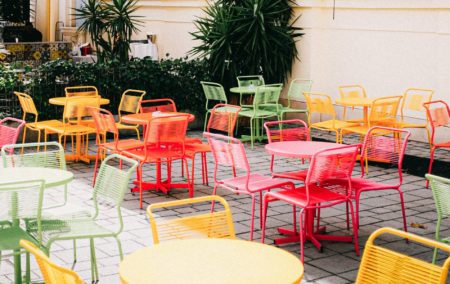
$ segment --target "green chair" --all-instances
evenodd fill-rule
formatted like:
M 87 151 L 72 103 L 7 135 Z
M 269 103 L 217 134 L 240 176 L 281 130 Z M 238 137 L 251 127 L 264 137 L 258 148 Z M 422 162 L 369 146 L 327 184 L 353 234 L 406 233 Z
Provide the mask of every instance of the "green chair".
M 225 91 L 222 85 L 217 83 L 201 81 L 200 83 L 201 83 L 206 99 L 206 109 L 204 127 L 204 131 L 206 131 L 206 128 L 208 119 L 208 115 L 210 115 L 213 108 L 216 104 L 227 104 L 227 99 Z
M 237 76 L 238 86 L 240 87 L 244 87 L 255 88 L 266 84 L 262 75 L 247 75 L 245 76 Z M 243 99 L 244 93 L 240 93 L 240 106 L 243 108 L 251 108 L 254 106 L 252 105 L 247 105 L 243 103 Z
M 19 243 L 21 239 L 27 240 L 39 246 L 42 244 L 41 219 L 43 196 L 44 180 L 36 180 L 34 181 L 18 182 L 0 183 L 0 200 L 1 204 L 0 215 L 0 264 L 3 251 L 11 251 L 14 258 L 15 283 L 22 283 L 21 262 L 20 256 L 23 252 Z M 26 231 L 23 220 L 30 218 L 36 220 L 36 236 L 34 237 Z M 30 284 L 30 257 L 27 252 L 26 263 L 26 271 L 25 282 Z
M 288 106 L 281 106 L 280 115 L 280 119 L 283 120 L 286 113 L 303 113 L 307 114 L 307 108 L 299 109 L 301 108 L 294 108 L 292 103 L 293 101 L 297 102 L 301 101 L 305 101 L 304 92 L 310 92 L 312 85 L 312 80 L 299 78 L 291 81 L 287 96 L 288 102 Z
M 63 219 L 59 216 L 47 217 L 41 222 L 52 222 L 53 226 L 53 230 L 46 230 L 42 232 L 49 255 L 50 253 L 52 244 L 56 241 L 61 240 L 68 240 L 89 239 L 90 243 L 91 263 L 91 271 L 92 281 L 98 281 L 99 277 L 95 253 L 94 238 L 102 238 L 111 237 L 115 239 L 117 243 L 121 260 L 123 257 L 121 243 L 118 236 L 123 230 L 123 224 L 121 208 L 125 193 L 129 188 L 129 181 L 132 173 L 138 165 L 137 161 L 125 157 L 117 154 L 114 154 L 107 157 L 101 164 L 93 191 L 92 196 L 94 211 L 90 217 L 84 217 Z M 116 216 L 118 222 L 114 222 L 115 226 L 103 226 L 97 221 L 106 220 L 110 220 Z
M 441 237 L 440 230 L 441 224 L 443 219 L 450 217 L 450 179 L 445 178 L 429 174 L 426 174 L 425 177 L 430 182 L 431 188 L 437 211 L 437 220 L 435 236 L 436 240 L 443 243 L 450 244 L 450 237 Z M 433 255 L 433 263 L 435 263 L 437 256 L 438 249 L 436 248 Z
M 279 103 L 278 103 L 282 88 L 282 84 L 272 84 L 270 85 L 265 85 L 257 87 L 255 95 L 253 101 L 252 109 L 243 110 L 239 112 L 239 117 L 246 117 L 250 118 L 250 136 L 251 146 L 253 150 L 253 147 L 255 138 L 261 141 L 263 139 L 262 134 L 262 124 L 264 123 L 264 119 L 272 117 L 276 117 L 279 121 Z

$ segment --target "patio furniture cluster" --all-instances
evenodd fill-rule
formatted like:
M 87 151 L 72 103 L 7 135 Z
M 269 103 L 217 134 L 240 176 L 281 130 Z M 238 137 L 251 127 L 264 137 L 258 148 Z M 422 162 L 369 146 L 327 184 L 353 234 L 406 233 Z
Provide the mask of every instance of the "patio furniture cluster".
M 437 148 L 450 148 L 450 142 L 438 142 L 438 132 L 443 126 L 450 125 L 450 109 L 444 101 L 432 101 L 433 90 L 407 89 L 403 95 L 376 98 L 368 97 L 363 87 L 356 85 L 337 87 L 342 97 L 334 103 L 344 106 L 343 118 L 339 120 L 330 96 L 312 91 L 312 80 L 300 78 L 292 80 L 287 92 L 287 107 L 280 102 L 283 84 L 266 84 L 262 75 L 238 76 L 238 86 L 229 90 L 239 95 L 239 105 L 230 104 L 222 85 L 212 82 L 201 82 L 206 100 L 205 119 L 203 139 L 187 136 L 188 124 L 196 118 L 194 114 L 178 111 L 175 102 L 169 98 L 149 100 L 144 90 L 127 90 L 123 92 L 116 118 L 111 111 L 103 108 L 110 101 L 101 97 L 95 86 L 75 86 L 65 88 L 65 97 L 52 98 L 49 103 L 64 107 L 62 120 L 38 121 L 39 113 L 29 95 L 15 91 L 23 112 L 23 119 L 7 118 L 0 120 L 0 143 L 3 167 L 0 171 L 0 199 L 5 210 L 0 210 L 0 250 L 10 250 L 14 257 L 15 283 L 30 282 L 30 252 L 36 257 L 46 283 L 82 283 L 81 278 L 73 271 L 55 264 L 49 257 L 53 243 L 64 240 L 73 240 L 74 262 L 77 258 L 77 239 L 89 240 L 92 282 L 99 280 L 95 240 L 99 238 L 115 238 L 121 261 L 119 274 L 122 283 L 143 283 L 155 281 L 162 283 L 211 283 L 215 279 L 232 282 L 236 278 L 248 283 L 300 283 L 304 273 L 305 242 L 309 241 L 321 252 L 325 245 L 321 241 L 346 242 L 353 243 L 355 254 L 359 256 L 360 203 L 361 195 L 369 191 L 396 190 L 399 194 L 403 231 L 387 228 L 374 232 L 367 242 L 356 283 L 365 283 L 415 280 L 419 282 L 442 283 L 446 280 L 450 258 L 441 266 L 436 264 L 437 250 L 450 252 L 449 239 L 440 235 L 441 220 L 449 215 L 450 180 L 432 175 L 433 154 Z M 436 241 L 417 236 L 408 232 L 403 191 L 403 161 L 411 133 L 407 128 L 425 128 L 431 150 L 429 172 L 423 182 L 424 186 L 430 182 L 438 214 Z M 123 232 L 124 224 L 121 205 L 128 190 L 139 194 L 139 208 L 144 209 L 144 191 L 153 190 L 167 194 L 176 188 L 188 189 L 188 199 L 149 204 L 147 212 L 153 239 L 153 247 L 141 249 L 124 258 L 119 235 Z M 67 185 L 75 178 L 66 166 L 66 161 L 89 163 L 94 160 L 93 189 L 87 193 L 92 195 L 93 207 L 79 208 L 67 200 Z M 292 229 L 277 227 L 278 234 L 285 236 L 275 240 L 275 244 L 299 243 L 300 259 L 278 248 L 264 244 L 271 205 L 276 202 L 286 202 L 292 212 Z M 256 230 L 261 230 L 261 243 L 237 240 L 230 206 L 225 199 L 217 194 L 218 189 L 249 195 L 252 201 L 245 210 L 250 212 L 249 240 L 253 241 Z M 434 251 L 432 264 L 397 253 L 374 243 L 381 234 L 388 234 L 430 246 Z M 271 156 L 269 167 L 271 176 L 253 171 L 243 142 L 249 141 L 252 149 L 256 140 L 262 141 L 267 138 L 266 154 Z M 345 204 L 344 218 L 350 235 L 329 234 L 321 223 L 323 210 Z M 207 152 L 211 154 L 214 165 L 213 186 L 210 196 L 195 197 L 195 160 L 201 158 L 202 184 L 209 185 Z M 369 178 L 369 162 L 387 164 L 396 170 L 392 179 L 386 181 Z M 170 208 L 188 207 L 203 203 L 205 212 L 184 217 L 159 214 Z M 46 204 L 45 189 L 64 186 L 62 204 Z M 311 140 L 312 130 L 334 132 L 336 143 Z M 422 113 L 426 123 L 410 123 L 405 114 L 407 110 Z M 276 165 L 279 158 L 295 159 L 303 165 L 297 168 Z M 144 167 L 148 164 L 154 165 L 153 181 L 147 181 Z M 250 135 L 237 138 L 239 130 L 249 120 Z M 37 132 L 37 143 L 27 143 L 27 131 Z M 285 118 L 292 113 L 304 114 L 308 121 Z M 27 253 L 25 278 L 22 278 L 21 256 Z M 95 136 L 96 155 L 89 154 L 89 143 Z M 356 136 L 358 143 L 344 144 L 344 138 Z M 173 168 L 180 165 L 182 177 L 173 177 Z M 112 217 L 114 226 L 105 226 L 101 221 Z M 362 117 L 355 117 L 354 107 L 362 107 Z M 360 177 L 353 173 L 357 161 L 360 166 Z M 306 108 L 297 108 L 298 100 L 305 102 Z M 22 131 L 22 143 L 16 143 Z M 171 266 L 181 268 L 175 272 Z

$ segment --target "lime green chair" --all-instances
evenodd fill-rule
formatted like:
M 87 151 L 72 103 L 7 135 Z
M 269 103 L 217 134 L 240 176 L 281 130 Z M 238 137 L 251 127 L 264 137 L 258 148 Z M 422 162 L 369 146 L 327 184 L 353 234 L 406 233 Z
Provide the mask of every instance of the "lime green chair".
M 206 131 L 207 122 L 208 120 L 208 116 L 210 115 L 213 108 L 216 104 L 227 104 L 227 99 L 225 91 L 222 85 L 217 83 L 201 81 L 200 83 L 201 83 L 206 99 L 206 109 L 204 127 L 204 131 Z
M 282 88 L 282 84 L 273 84 L 267 85 L 260 86 L 256 88 L 256 92 L 253 101 L 253 105 L 252 109 L 243 110 L 239 112 L 239 117 L 246 117 L 250 118 L 250 135 L 251 147 L 253 148 L 255 138 L 261 141 L 263 137 L 262 136 L 262 124 L 264 123 L 264 119 L 274 117 L 279 120 L 279 116 L 280 112 L 279 110 L 280 106 L 278 103 Z
M 288 102 L 288 106 L 281 106 L 280 115 L 280 119 L 283 120 L 286 113 L 303 113 L 307 114 L 307 108 L 293 108 L 293 102 L 307 102 L 304 96 L 304 92 L 310 92 L 312 87 L 312 80 L 299 78 L 291 81 L 287 96 Z
M 247 75 L 245 76 L 237 76 L 238 86 L 240 87 L 244 87 L 255 88 L 259 86 L 265 85 L 265 83 L 264 79 L 262 75 Z M 247 105 L 243 103 L 243 99 L 244 93 L 240 93 L 240 106 L 243 108 L 251 108 L 254 106 L 252 105 Z
M 99 277 L 95 253 L 94 239 L 110 237 L 114 238 L 117 242 L 120 258 L 123 258 L 121 243 L 118 236 L 123 230 L 123 224 L 121 208 L 125 193 L 129 188 L 129 181 L 132 173 L 138 165 L 137 161 L 125 157 L 117 154 L 114 154 L 107 157 L 103 162 L 99 170 L 93 192 L 92 200 L 94 206 L 92 215 L 88 217 L 70 218 L 65 219 L 58 216 L 46 216 L 42 221 L 43 223 L 47 222 L 53 224 L 53 230 L 46 230 L 42 232 L 46 241 L 45 245 L 50 255 L 51 247 L 55 241 L 64 240 L 90 239 L 91 267 L 91 271 L 92 281 L 98 281 Z M 112 220 L 115 216 L 117 219 L 112 226 L 103 226 L 97 221 L 102 220 Z
M 0 216 L 0 264 L 3 251 L 12 251 L 12 254 L 7 255 L 14 255 L 14 261 L 15 283 L 22 283 L 21 260 L 20 254 L 24 252 L 19 244 L 22 239 L 32 242 L 38 246 L 42 245 L 41 218 L 43 196 L 44 180 L 36 180 L 34 181 L 18 182 L 0 183 L 0 199 L 1 203 Z M 31 235 L 25 228 L 24 222 L 21 221 L 30 218 L 36 220 L 36 236 Z M 30 257 L 27 252 L 26 263 L 27 268 L 26 271 L 25 282 L 30 284 Z
M 437 220 L 435 236 L 436 240 L 443 243 L 450 244 L 450 237 L 441 237 L 440 230 L 441 224 L 443 219 L 450 217 L 450 179 L 445 178 L 429 174 L 426 174 L 425 177 L 430 182 L 431 188 L 437 211 Z M 435 249 L 433 256 L 433 263 L 435 263 L 437 256 L 437 249 Z

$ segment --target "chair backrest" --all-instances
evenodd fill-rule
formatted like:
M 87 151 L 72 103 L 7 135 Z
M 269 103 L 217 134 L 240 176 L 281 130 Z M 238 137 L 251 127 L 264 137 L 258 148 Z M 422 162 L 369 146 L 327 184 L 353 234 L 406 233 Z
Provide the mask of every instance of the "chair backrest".
M 364 161 L 367 160 L 391 164 L 397 167 L 398 171 L 399 185 L 402 184 L 402 164 L 408 141 L 411 134 L 408 130 L 377 126 L 376 126 L 369 129 L 364 139 L 363 145 L 360 158 L 361 170 L 363 177 L 364 175 Z
M 350 180 L 354 166 L 357 154 L 359 154 L 361 146 L 360 144 L 355 144 L 351 145 L 345 145 L 330 149 L 327 149 L 316 152 L 312 157 L 305 181 L 307 198 L 307 203 L 311 202 L 309 197 L 316 185 L 319 185 L 326 188 L 329 183 L 333 192 L 341 194 L 343 199 L 350 198 L 352 193 Z M 338 181 L 343 181 L 347 184 L 342 184 L 341 182 L 335 183 L 332 182 L 333 180 Z M 321 204 L 322 206 L 326 204 Z
M 365 89 L 360 85 L 347 85 L 345 86 L 339 86 L 338 88 L 342 99 L 355 98 L 363 98 L 367 97 Z
M 269 107 L 277 107 L 278 109 L 279 103 L 278 105 L 280 95 L 282 90 L 282 84 L 272 84 L 268 85 L 263 85 L 256 88 L 255 93 L 253 100 L 253 109 L 256 113 L 260 108 Z
M 216 195 L 214 196 L 206 196 L 194 198 L 165 202 L 151 204 L 147 209 L 147 214 L 149 218 L 151 226 L 153 239 L 153 243 L 157 244 L 163 241 L 178 239 L 207 238 L 226 238 L 235 239 L 235 234 L 231 211 L 229 205 L 222 197 Z M 170 219 L 166 217 L 159 217 L 157 210 L 162 208 L 171 209 L 172 207 L 199 205 L 206 202 L 215 202 L 215 211 L 193 215 L 186 216 L 181 217 L 177 214 L 176 218 Z M 223 210 L 217 210 L 218 207 L 223 207 Z
M 75 86 L 71 87 L 65 87 L 65 96 L 68 97 L 90 97 L 95 96 L 93 97 L 99 96 L 97 88 L 94 86 Z
M 173 146 L 176 145 L 184 145 L 184 141 L 186 133 L 189 116 L 188 114 L 176 114 L 178 115 L 163 116 L 159 117 L 157 116 L 152 118 L 147 128 L 148 129 L 145 138 L 146 144 L 148 143 L 163 146 L 169 144 Z
M 222 85 L 217 83 L 201 81 L 202 88 L 206 98 L 206 110 L 209 110 L 211 101 L 214 101 L 214 104 L 220 103 L 227 104 L 227 99 L 225 91 Z
M 427 117 L 429 122 L 431 126 L 431 141 L 433 145 L 435 143 L 435 139 L 437 132 L 437 128 L 450 125 L 450 109 L 447 103 L 441 100 L 432 101 L 427 103 L 423 103 L 427 113 Z M 444 130 L 447 131 L 447 129 Z
M 272 121 L 263 123 L 265 128 L 269 143 L 275 142 L 290 141 L 310 141 L 310 136 L 309 129 L 307 125 L 304 121 L 297 119 L 292 120 Z
M 139 112 L 140 104 L 142 100 L 146 93 L 145 91 L 141 90 L 127 89 L 122 95 L 118 110 L 119 120 L 120 122 L 121 120 L 122 115 L 126 114 L 137 113 Z
M 43 142 L 39 143 L 11 144 L 2 147 L 1 151 L 4 167 L 39 167 L 52 168 L 66 170 L 66 164 L 64 150 L 61 144 L 54 142 Z
M 372 102 L 369 117 L 369 126 L 373 126 L 381 123 L 388 124 L 392 123 L 396 121 L 397 112 L 399 107 L 400 101 L 403 98 L 400 96 L 393 96 L 389 97 L 384 97 L 376 99 Z
M 256 87 L 261 86 L 266 84 L 262 75 L 247 75 L 245 76 L 237 76 L 238 86 L 241 87 L 253 86 Z
M 401 119 L 403 122 L 405 115 L 405 111 L 414 112 L 414 117 L 418 117 L 425 112 L 425 108 L 423 107 L 423 103 L 430 102 L 434 93 L 434 90 L 422 89 L 413 88 L 409 88 L 404 92 L 401 106 L 400 110 L 401 114 Z
M 117 147 L 119 136 L 119 131 L 116 125 L 115 119 L 111 112 L 105 109 L 94 107 L 87 107 L 94 121 L 98 143 L 106 143 L 106 134 L 109 133 L 113 134 L 114 141 L 117 149 Z M 104 140 L 101 141 L 102 136 Z
M 32 97 L 27 94 L 20 92 L 18 92 L 14 91 L 14 93 L 17 97 L 21 106 L 23 114 L 22 119 L 26 120 L 27 113 L 28 114 L 32 114 L 34 117 L 34 121 L 35 123 L 38 119 L 38 112 L 35 105 L 33 100 Z
M 34 244 L 32 242 L 25 240 L 21 240 L 20 245 L 26 250 L 34 255 L 37 262 L 41 271 L 43 277 L 46 284 L 81 284 L 84 282 L 77 273 L 67 268 L 60 266 L 55 263 L 42 251 Z
M 149 113 L 157 111 L 162 112 L 177 112 L 176 104 L 173 100 L 166 98 L 162 99 L 142 100 L 140 104 L 140 112 L 143 113 Z
M 332 101 L 330 96 L 325 94 L 317 93 L 311 93 L 305 92 L 304 94 L 306 101 L 308 112 L 308 125 L 312 124 L 311 123 L 312 117 L 315 114 L 331 116 L 329 117 L 334 120 L 336 119 L 336 115 Z
M 436 207 L 437 211 L 438 222 L 444 218 L 450 217 L 450 179 L 429 174 L 424 175 L 428 181 L 429 180 L 431 186 L 432 192 Z
M 211 112 L 207 126 L 207 132 L 211 132 L 212 130 L 217 131 L 224 132 L 228 134 L 228 136 L 233 136 L 234 131 L 236 124 L 239 112 L 240 112 L 241 108 L 240 106 L 224 104 L 218 104 L 214 106 Z
M 63 115 L 63 122 L 74 122 L 76 123 L 91 116 L 88 107 L 93 107 L 100 108 L 100 97 L 71 97 L 66 99 Z
M 366 243 L 356 281 L 357 284 L 370 283 L 446 283 L 450 262 L 450 257 L 446 259 L 442 266 L 436 265 L 401 253 L 374 243 L 380 235 L 393 235 L 402 238 L 433 248 L 437 248 L 450 253 L 450 246 L 446 244 L 442 243 L 413 234 L 391 228 L 382 228 L 373 232 Z
M 7 117 L 0 120 L 0 148 L 4 145 L 11 144 L 15 144 L 20 133 L 25 124 L 25 121 L 18 119 L 10 117 Z
M 313 81 L 308 79 L 296 78 L 298 79 L 294 79 L 291 81 L 287 96 L 288 98 L 288 105 L 290 108 L 291 104 L 291 100 L 298 101 L 303 101 L 305 100 L 304 93 L 307 92 L 311 92 L 312 85 Z

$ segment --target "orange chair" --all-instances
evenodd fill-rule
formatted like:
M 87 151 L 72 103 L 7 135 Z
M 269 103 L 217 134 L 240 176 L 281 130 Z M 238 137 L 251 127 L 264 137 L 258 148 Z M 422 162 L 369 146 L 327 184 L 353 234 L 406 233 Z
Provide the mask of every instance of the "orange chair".
M 341 95 L 341 99 L 358 98 L 365 98 L 367 97 L 365 89 L 360 85 L 348 85 L 346 86 L 340 86 L 338 87 L 340 95 Z M 346 117 L 346 112 L 347 108 L 348 107 L 344 106 L 343 115 L 343 120 L 347 120 Z M 363 118 L 359 120 L 350 120 L 353 122 L 363 122 Z
M 141 113 L 148 113 L 157 111 L 162 112 L 177 112 L 177 109 L 174 101 L 170 99 L 166 98 L 161 99 L 143 100 L 142 100 L 139 107 Z
M 118 130 L 134 130 L 136 133 L 138 139 L 140 139 L 139 129 L 139 125 L 133 125 L 127 124 L 122 121 L 122 116 L 128 114 L 139 113 L 140 109 L 141 102 L 146 93 L 145 91 L 139 90 L 127 89 L 122 95 L 118 110 L 119 121 L 115 124 Z
M 70 87 L 65 87 L 65 96 L 68 97 L 95 97 L 99 96 L 98 89 L 94 86 L 74 86 Z
M 187 187 L 191 196 L 193 190 L 189 181 L 189 172 L 187 178 L 187 183 L 175 184 L 171 182 L 171 162 L 178 160 L 185 160 L 185 143 L 184 141 L 186 133 L 189 115 L 185 114 L 175 115 L 170 116 L 154 117 L 149 122 L 146 127 L 147 131 L 144 137 L 144 146 L 134 149 L 122 151 L 122 154 L 132 158 L 138 160 L 139 164 L 137 172 L 139 186 L 132 191 L 139 191 L 140 199 L 140 208 L 142 209 L 142 203 L 143 199 L 142 195 L 144 188 L 144 184 L 142 180 L 142 168 L 145 163 L 156 163 L 156 183 L 145 183 L 145 190 L 152 189 L 161 191 L 167 194 L 172 187 Z M 167 182 L 162 182 L 161 177 L 161 163 L 167 163 Z M 187 170 L 187 162 L 186 169 Z
M 97 173 L 98 163 L 99 159 L 105 155 L 108 152 L 120 154 L 123 151 L 141 147 L 145 144 L 142 141 L 134 139 L 119 139 L 119 130 L 112 114 L 112 113 L 107 110 L 99 108 L 93 107 L 88 107 L 88 108 L 95 123 L 96 132 L 97 136 L 96 140 L 97 146 L 97 152 L 94 170 L 93 185 L 95 185 Z M 106 137 L 108 133 L 113 134 L 113 142 L 106 142 Z

